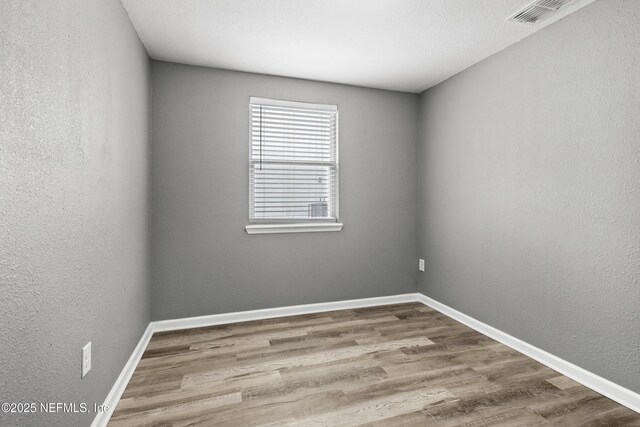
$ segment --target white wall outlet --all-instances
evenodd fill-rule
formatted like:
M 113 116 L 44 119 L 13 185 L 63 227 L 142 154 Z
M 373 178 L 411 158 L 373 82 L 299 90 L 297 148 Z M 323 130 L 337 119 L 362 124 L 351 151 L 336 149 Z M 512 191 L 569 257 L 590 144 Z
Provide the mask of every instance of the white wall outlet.
M 419 263 L 418 267 L 420 271 L 424 272 L 425 270 L 425 260 L 423 259 L 419 259 Z
M 90 370 L 91 368 L 91 342 L 88 342 L 82 349 L 82 377 L 84 378 Z

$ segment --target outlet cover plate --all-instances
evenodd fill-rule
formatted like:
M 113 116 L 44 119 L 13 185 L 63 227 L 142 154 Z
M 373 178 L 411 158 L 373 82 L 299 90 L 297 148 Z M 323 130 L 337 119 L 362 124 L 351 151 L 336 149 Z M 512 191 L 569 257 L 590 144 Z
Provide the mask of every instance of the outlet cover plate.
M 90 370 L 91 368 L 91 342 L 88 342 L 82 349 L 82 378 L 84 378 Z

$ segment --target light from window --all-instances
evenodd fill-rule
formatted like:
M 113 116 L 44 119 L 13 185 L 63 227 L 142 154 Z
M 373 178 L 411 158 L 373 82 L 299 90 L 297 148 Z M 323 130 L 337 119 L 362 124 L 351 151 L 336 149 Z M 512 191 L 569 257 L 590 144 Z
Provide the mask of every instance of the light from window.
M 250 102 L 250 221 L 255 222 L 281 222 L 316 221 L 335 222 L 338 218 L 338 205 L 337 106 L 284 101 L 251 97 Z

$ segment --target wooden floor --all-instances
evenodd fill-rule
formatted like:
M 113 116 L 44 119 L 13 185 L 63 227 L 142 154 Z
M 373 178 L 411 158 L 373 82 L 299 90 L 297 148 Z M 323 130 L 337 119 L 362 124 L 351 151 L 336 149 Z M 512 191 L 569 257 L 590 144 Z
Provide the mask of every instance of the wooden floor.
M 336 426 L 340 425 L 395 426 L 531 426 L 544 425 L 567 426 L 640 426 L 640 415 L 567 378 L 523 355 L 419 303 L 339 311 L 154 334 L 110 422 L 109 426 Z

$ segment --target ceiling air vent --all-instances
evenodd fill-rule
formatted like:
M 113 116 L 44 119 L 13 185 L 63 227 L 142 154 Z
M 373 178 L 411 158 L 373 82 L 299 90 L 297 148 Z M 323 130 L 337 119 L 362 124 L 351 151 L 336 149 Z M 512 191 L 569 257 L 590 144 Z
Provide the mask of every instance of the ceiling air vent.
M 507 21 L 528 24 L 534 24 L 543 20 L 555 14 L 567 5 L 576 0 L 536 0 L 523 8 L 511 16 L 507 18 Z

